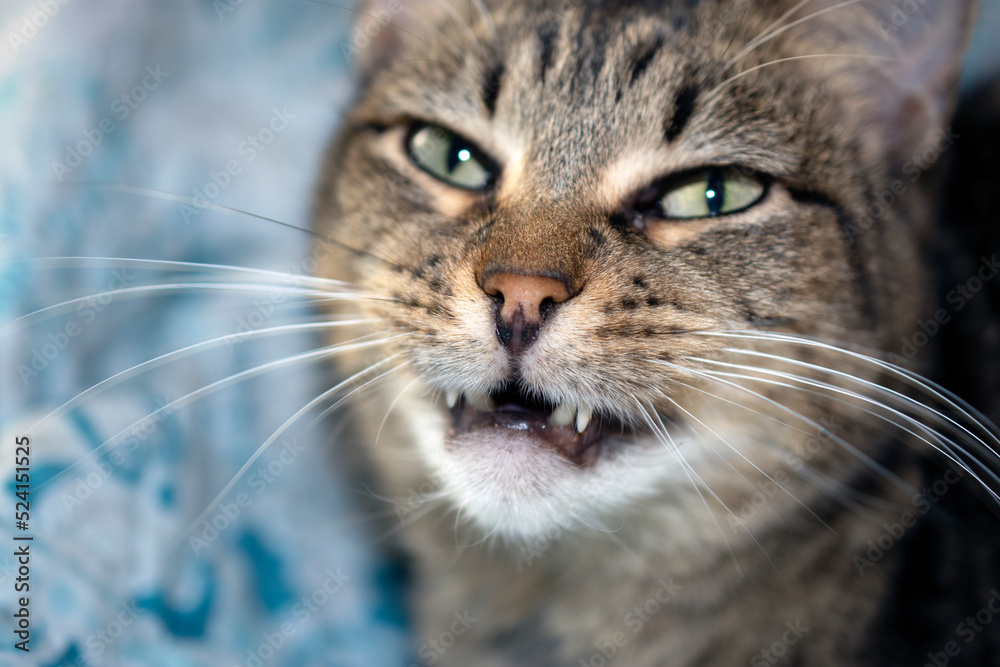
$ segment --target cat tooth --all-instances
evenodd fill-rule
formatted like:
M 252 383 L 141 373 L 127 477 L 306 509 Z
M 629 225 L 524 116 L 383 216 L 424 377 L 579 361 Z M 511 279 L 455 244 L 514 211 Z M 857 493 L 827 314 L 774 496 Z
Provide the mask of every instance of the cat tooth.
M 494 402 L 487 393 L 468 393 L 466 396 L 466 400 L 469 405 L 480 412 L 489 412 L 494 410 L 496 406 Z
M 455 390 L 450 390 L 446 392 L 446 401 L 448 408 L 454 408 L 458 401 L 459 393 Z
M 576 430 L 581 433 L 585 432 L 591 422 L 592 414 L 592 407 L 585 405 L 581 405 L 576 416 Z
M 547 421 L 555 426 L 560 427 L 566 427 L 573 423 L 575 409 L 567 404 L 560 404 L 552 413 Z

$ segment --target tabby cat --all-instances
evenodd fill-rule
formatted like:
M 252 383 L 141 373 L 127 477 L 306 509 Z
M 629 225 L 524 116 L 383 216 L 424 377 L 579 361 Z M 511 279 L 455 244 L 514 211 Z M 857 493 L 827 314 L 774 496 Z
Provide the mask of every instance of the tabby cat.
M 365 384 L 354 402 L 352 444 L 378 481 L 378 498 L 391 501 L 412 578 L 412 611 L 420 637 L 413 651 L 423 664 L 472 666 L 905 665 L 1000 665 L 1000 523 L 996 493 L 996 432 L 987 419 L 921 376 L 954 381 L 995 365 L 997 340 L 961 318 L 996 307 L 997 250 L 940 213 L 943 165 L 971 146 L 951 124 L 959 65 L 975 14 L 974 2 L 951 0 L 682 0 L 611 2 L 600 0 L 374 0 L 358 10 L 360 93 L 329 153 L 315 211 L 327 258 L 319 273 L 360 288 L 379 348 L 341 361 L 340 372 Z M 997 415 L 996 378 L 979 382 L 979 408 Z

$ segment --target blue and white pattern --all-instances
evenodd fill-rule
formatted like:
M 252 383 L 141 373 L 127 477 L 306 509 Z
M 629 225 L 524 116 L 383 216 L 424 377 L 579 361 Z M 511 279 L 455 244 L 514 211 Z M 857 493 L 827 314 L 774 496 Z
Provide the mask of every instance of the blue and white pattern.
M 300 363 L 248 378 L 181 406 L 183 396 L 250 368 L 323 346 L 319 331 L 262 336 L 261 329 L 317 319 L 309 301 L 288 291 L 296 282 L 243 273 L 108 261 L 46 262 L 41 257 L 108 257 L 225 264 L 304 275 L 312 268 L 310 235 L 221 207 L 231 207 L 306 228 L 321 156 L 353 91 L 346 46 L 354 16 L 348 9 L 312 1 L 226 0 L 142 3 L 119 0 L 7 0 L 0 13 L 0 326 L 0 432 L 0 665 L 403 665 L 409 656 L 399 574 L 378 554 L 379 536 L 350 503 L 367 490 L 341 474 L 333 417 L 310 429 L 314 412 L 276 439 L 204 521 L 185 532 L 263 442 L 290 416 L 331 384 L 326 363 Z M 14 437 L 31 436 L 31 653 L 13 649 L 14 577 Z M 96 389 L 72 406 L 56 411 L 77 394 L 139 363 L 211 338 L 226 340 Z M 139 292 L 143 286 L 219 281 L 280 286 L 252 291 L 177 289 Z M 217 207 L 198 207 L 157 192 L 208 200 Z M 73 299 L 81 301 L 9 324 L 25 314 Z

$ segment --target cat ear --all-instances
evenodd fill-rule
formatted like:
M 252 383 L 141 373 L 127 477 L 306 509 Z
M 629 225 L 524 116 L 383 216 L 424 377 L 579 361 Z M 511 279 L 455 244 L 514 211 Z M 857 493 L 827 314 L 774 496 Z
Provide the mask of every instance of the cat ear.
M 390 65 L 401 57 L 402 53 L 411 42 L 430 41 L 435 30 L 435 25 L 446 17 L 449 11 L 455 11 L 448 5 L 449 0 L 362 0 L 355 10 L 356 16 L 354 28 L 343 48 L 345 58 L 366 76 L 377 70 Z
M 950 112 L 950 100 L 955 90 L 962 59 L 968 44 L 977 13 L 978 3 L 972 0 L 904 0 L 900 1 L 879 0 L 872 3 L 875 11 L 879 35 L 889 46 L 888 56 L 898 58 L 888 64 L 890 75 L 900 90 L 922 94 L 938 118 L 946 118 Z
M 924 145 L 948 123 L 952 113 L 961 64 L 977 14 L 978 3 L 974 0 L 867 0 L 861 4 L 870 11 L 875 29 L 866 32 L 867 49 L 881 61 L 862 82 L 863 91 L 875 103 L 867 106 L 867 119 L 902 144 L 894 147 L 901 150 L 907 144 Z

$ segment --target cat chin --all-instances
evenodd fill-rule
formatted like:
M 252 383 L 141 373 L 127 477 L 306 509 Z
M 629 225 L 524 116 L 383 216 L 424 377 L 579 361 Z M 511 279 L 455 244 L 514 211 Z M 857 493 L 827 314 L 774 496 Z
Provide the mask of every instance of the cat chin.
M 574 494 L 573 487 L 586 483 L 589 471 L 576 467 L 557 452 L 527 433 L 505 433 L 495 429 L 484 429 L 446 438 L 442 462 L 442 476 L 457 507 L 488 534 L 494 533 L 516 541 L 535 539 L 551 531 L 570 529 L 576 521 L 573 517 Z
M 513 432 L 509 429 L 481 429 L 461 434 L 438 431 L 439 439 L 421 438 L 422 453 L 463 522 L 471 522 L 482 535 L 516 544 L 558 539 L 572 533 L 616 530 L 635 501 L 657 495 L 676 473 L 676 460 L 659 446 L 650 449 L 634 442 L 605 444 L 600 455 L 587 465 L 576 465 L 555 449 L 527 432 Z

